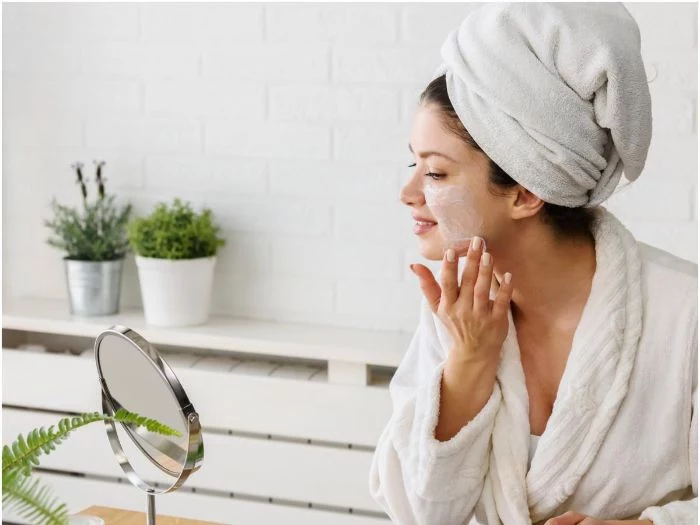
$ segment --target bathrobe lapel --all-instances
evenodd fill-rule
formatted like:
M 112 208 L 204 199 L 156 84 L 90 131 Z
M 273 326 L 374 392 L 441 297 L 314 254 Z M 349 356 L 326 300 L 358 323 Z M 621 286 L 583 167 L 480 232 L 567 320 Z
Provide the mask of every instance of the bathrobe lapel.
M 641 279 L 641 262 L 636 241 L 618 220 L 604 208 L 600 208 L 594 228 L 597 264 L 590 295 L 573 339 L 572 348 L 561 380 L 553 410 L 528 471 L 527 466 L 530 430 L 528 397 L 513 318 L 509 312 L 509 328 L 497 377 L 504 398 L 494 425 L 490 463 L 491 490 L 501 522 L 511 524 L 538 522 L 546 518 L 573 493 L 595 457 L 626 395 L 641 332 L 642 314 Z
M 529 407 L 528 396 L 512 314 L 508 311 L 509 329 L 503 346 L 501 360 L 497 374 L 497 386 L 501 389 L 502 400 L 496 415 L 492 437 L 492 449 L 490 457 L 489 474 L 490 489 L 501 522 L 508 524 L 530 524 L 526 487 L 527 462 L 529 451 Z

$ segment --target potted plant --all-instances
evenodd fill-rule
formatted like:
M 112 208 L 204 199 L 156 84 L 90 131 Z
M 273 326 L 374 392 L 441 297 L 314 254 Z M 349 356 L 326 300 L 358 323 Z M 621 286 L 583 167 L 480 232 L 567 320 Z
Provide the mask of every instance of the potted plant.
M 3 511 L 11 509 L 16 510 L 20 516 L 29 520 L 34 525 L 64 525 L 70 523 L 66 505 L 51 497 L 47 488 L 42 486 L 38 480 L 31 477 L 32 469 L 40 464 L 38 458 L 43 454 L 49 454 L 75 430 L 92 422 L 109 420 L 144 427 L 149 431 L 168 436 L 181 436 L 179 432 L 157 421 L 120 408 L 113 416 L 107 416 L 97 412 L 81 414 L 60 419 L 57 426 L 51 425 L 48 430 L 43 427 L 32 429 L 25 438 L 21 433 L 11 445 L 4 445 L 2 453 L 2 495 Z
M 126 230 L 131 210 L 131 204 L 121 207 L 115 206 L 115 196 L 105 196 L 105 180 L 102 174 L 104 161 L 96 162 L 95 182 L 97 183 L 98 195 L 94 202 L 89 202 L 86 183 L 82 173 L 82 162 L 72 165 L 77 176 L 77 183 L 80 187 L 83 201 L 81 207 L 73 208 L 61 205 L 53 198 L 52 203 L 54 218 L 43 222 L 54 233 L 48 240 L 48 244 L 66 252 L 64 263 L 71 314 L 87 316 L 116 314 L 119 309 L 123 261 L 128 248 Z
M 226 242 L 218 236 L 219 228 L 213 222 L 211 209 L 205 209 L 198 214 L 189 205 L 176 198 L 172 204 L 159 203 L 149 216 L 133 220 L 128 227 L 128 239 L 135 254 L 146 322 L 158 326 L 182 326 L 203 324 L 208 321 L 217 249 Z

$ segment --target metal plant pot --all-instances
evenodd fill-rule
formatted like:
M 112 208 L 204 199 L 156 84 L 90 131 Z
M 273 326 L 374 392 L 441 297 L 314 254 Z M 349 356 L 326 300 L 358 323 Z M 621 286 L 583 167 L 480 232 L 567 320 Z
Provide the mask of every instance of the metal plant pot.
M 123 262 L 123 258 L 115 260 L 98 262 L 74 260 L 64 258 L 71 314 L 81 316 L 99 316 L 116 314 L 119 308 Z

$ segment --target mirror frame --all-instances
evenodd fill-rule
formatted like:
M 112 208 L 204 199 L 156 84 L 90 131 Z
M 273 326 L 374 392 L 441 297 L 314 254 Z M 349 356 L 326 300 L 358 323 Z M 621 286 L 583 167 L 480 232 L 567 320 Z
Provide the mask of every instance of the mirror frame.
M 114 325 L 98 334 L 94 344 L 94 353 L 102 394 L 102 408 L 105 415 L 112 417 L 116 412 L 112 396 L 106 384 L 102 371 L 99 350 L 102 340 L 108 336 L 115 336 L 122 339 L 139 351 L 149 360 L 171 391 L 180 407 L 180 411 L 187 428 L 187 440 L 188 446 L 185 462 L 179 474 L 167 469 L 154 460 L 151 456 L 132 435 L 132 429 L 121 422 L 123 428 L 135 444 L 153 464 L 176 479 L 171 485 L 162 490 L 141 479 L 130 464 L 120 442 L 114 421 L 105 420 L 108 439 L 120 466 L 131 483 L 150 494 L 160 494 L 173 491 L 180 487 L 191 474 L 199 469 L 203 461 L 203 441 L 199 417 L 183 388 L 170 366 L 161 358 L 153 345 L 132 329 L 121 325 Z

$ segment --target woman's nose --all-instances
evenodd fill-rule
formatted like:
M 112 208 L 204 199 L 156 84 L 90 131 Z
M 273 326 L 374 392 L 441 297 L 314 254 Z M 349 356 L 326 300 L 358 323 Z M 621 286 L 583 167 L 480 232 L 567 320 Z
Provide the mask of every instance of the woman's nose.
M 419 176 L 413 175 L 401 189 L 400 194 L 400 199 L 403 204 L 410 206 L 421 206 L 425 204 L 425 199 Z

